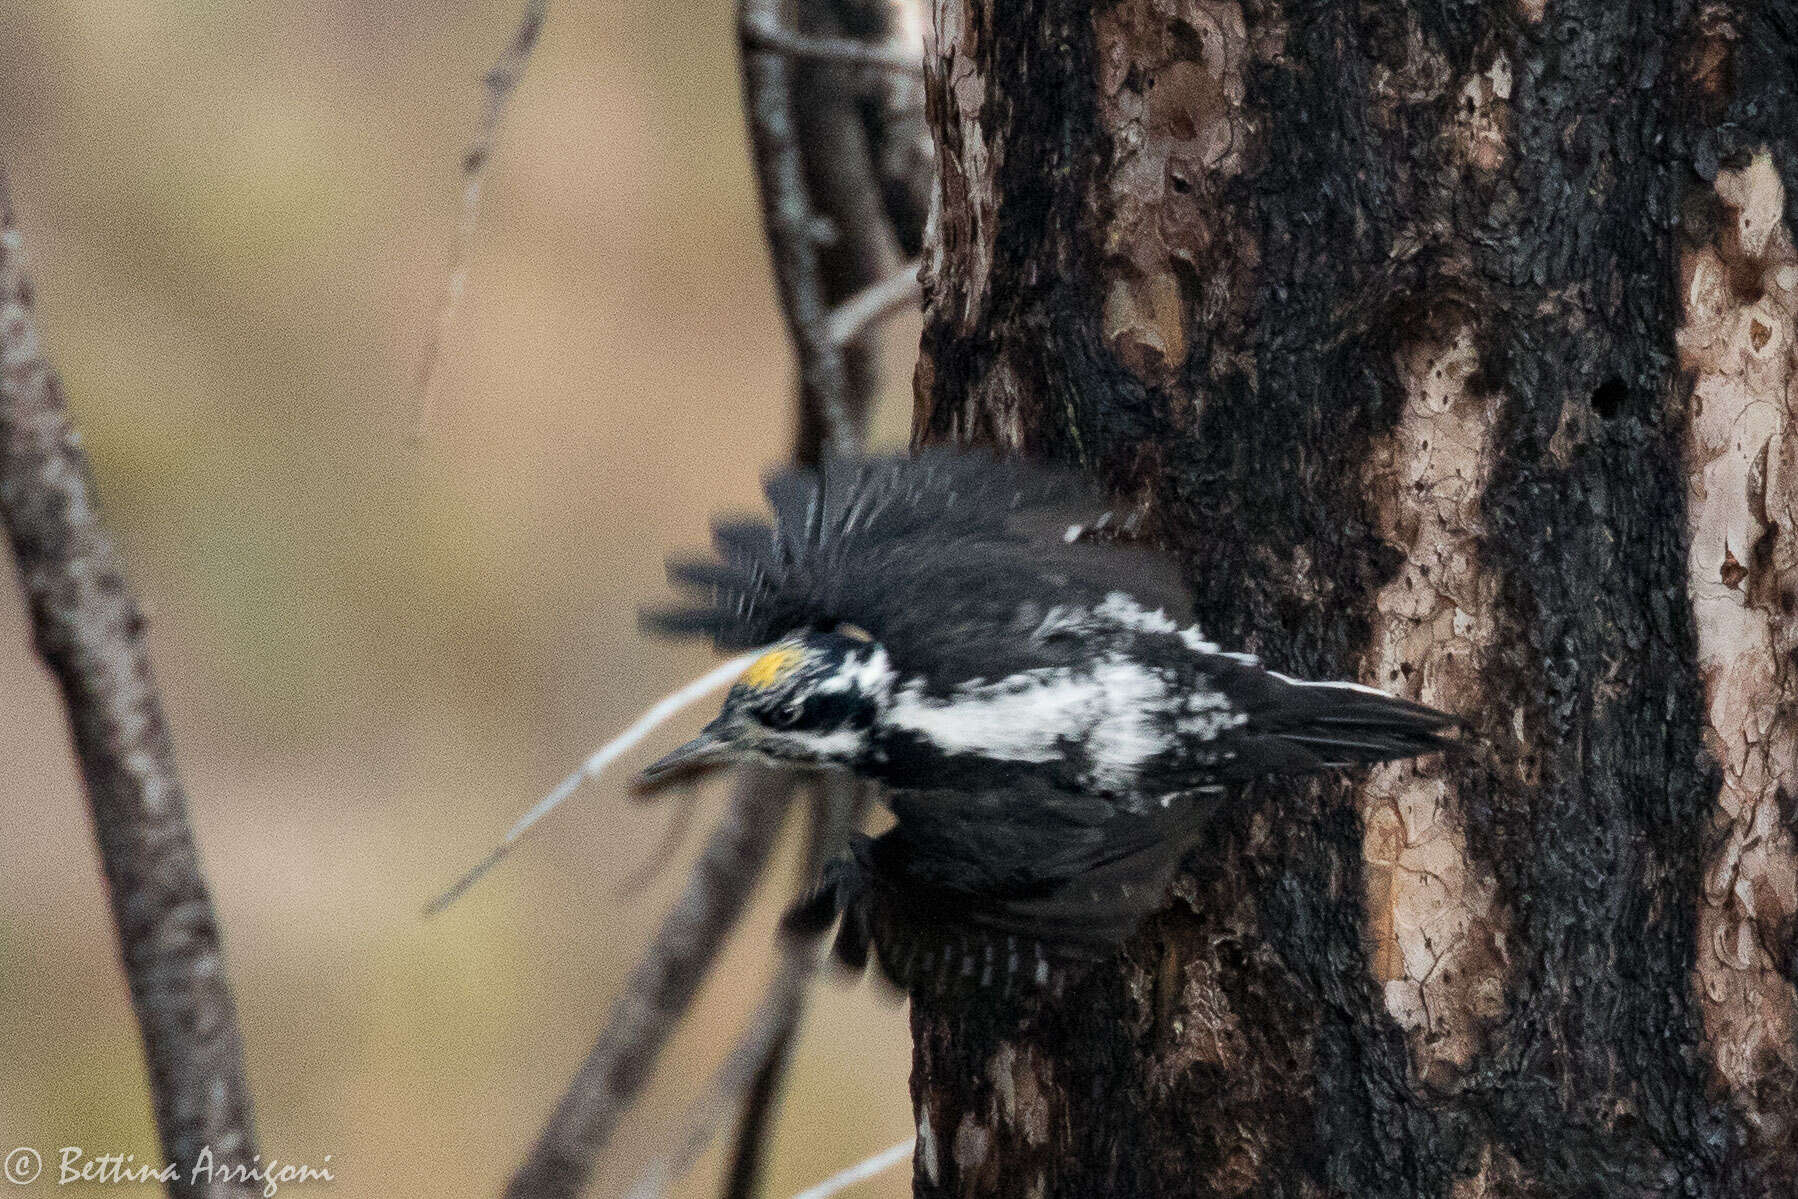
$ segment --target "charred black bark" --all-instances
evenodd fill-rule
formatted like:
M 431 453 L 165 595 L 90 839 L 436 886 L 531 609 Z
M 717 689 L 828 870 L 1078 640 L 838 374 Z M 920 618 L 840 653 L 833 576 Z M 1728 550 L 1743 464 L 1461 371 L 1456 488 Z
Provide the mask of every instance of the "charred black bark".
M 918 382 L 918 440 L 987 440 L 1082 464 L 1140 503 L 1185 564 L 1207 633 L 1301 676 L 1355 677 L 1371 651 L 1378 595 L 1405 563 L 1366 480 L 1406 401 L 1401 351 L 1468 330 L 1478 359 L 1466 392 L 1496 401 L 1478 506 L 1478 555 L 1493 597 L 1464 709 L 1479 748 L 1448 768 L 1447 816 L 1464 834 L 1470 870 L 1493 880 L 1504 956 L 1494 1012 L 1467 1024 L 1480 1050 L 1464 1065 L 1421 1072 L 1369 964 L 1362 826 L 1353 781 L 1270 786 L 1235 808 L 1160 916 L 1110 969 L 1027 1012 L 914 1003 L 919 1195 L 1777 1195 L 1798 1189 L 1793 1153 L 1757 1143 L 1714 1083 L 1693 981 L 1702 853 L 1720 780 L 1700 738 L 1704 696 L 1688 599 L 1683 443 L 1689 387 L 1675 368 L 1681 211 L 1690 192 L 1758 146 L 1772 146 L 1794 220 L 1798 19 L 1772 5 L 1746 16 L 1682 3 L 1394 3 L 1089 5 L 1040 0 L 942 13 L 928 87 L 945 188 Z M 1129 358 L 1130 333 L 1107 289 L 1140 283 L 1145 263 L 1119 247 L 1119 171 L 1141 149 L 1106 113 L 1104 56 L 1158 22 L 1200 77 L 1239 87 L 1226 154 L 1169 167 L 1166 189 L 1129 198 L 1159 207 L 1155 228 L 1202 249 L 1176 257 L 1180 325 L 1148 333 L 1166 361 Z M 1134 97 L 1181 75 L 1160 58 L 1129 78 Z M 1700 81 L 1689 66 L 1706 29 L 1722 47 Z M 1210 119 L 1210 91 L 1193 84 L 1193 124 Z

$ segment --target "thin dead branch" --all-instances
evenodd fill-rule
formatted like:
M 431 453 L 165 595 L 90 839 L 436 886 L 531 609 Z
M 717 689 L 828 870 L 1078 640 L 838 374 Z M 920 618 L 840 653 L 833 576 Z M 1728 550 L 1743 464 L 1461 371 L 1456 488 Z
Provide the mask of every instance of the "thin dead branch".
M 752 652 L 732 659 L 657 702 L 626 730 L 603 745 L 522 816 L 494 848 L 447 889 L 434 898 L 423 910 L 427 918 L 437 915 L 459 899 L 506 856 L 532 828 L 584 784 L 596 778 L 668 720 L 703 697 L 730 684 L 757 655 Z
M 744 1095 L 724 1186 L 724 1199 L 753 1199 L 759 1192 L 767 1138 L 781 1094 L 794 1040 L 804 1011 L 805 991 L 796 991 L 792 1003 L 764 1049 L 762 1059 Z M 825 864 L 846 847 L 853 831 L 860 826 L 870 801 L 870 788 L 848 776 L 833 776 L 823 780 L 815 793 L 807 854 L 801 878 L 801 896 L 814 887 Z
M 761 192 L 763 217 L 782 306 L 799 365 L 803 407 L 815 409 L 823 430 L 822 447 L 835 455 L 848 456 L 858 450 L 858 423 L 848 401 L 847 375 L 843 349 L 829 336 L 830 305 L 824 289 L 817 244 L 818 216 L 811 202 L 794 110 L 794 72 L 785 54 L 757 46 L 758 32 L 778 25 L 778 0 L 740 0 L 739 29 L 742 36 L 744 96 L 753 155 Z
M 690 1004 L 766 866 L 795 786 L 790 774 L 745 767 L 724 818 L 711 835 L 683 893 L 616 1000 L 607 1025 L 506 1192 L 508 1199 L 570 1199 L 579 1193 L 621 1115 L 635 1099 L 669 1035 Z
M 773 1042 L 764 1061 L 749 1085 L 738 1121 L 721 1199 L 753 1199 L 759 1195 L 766 1158 L 766 1147 L 796 1038 L 802 1005 L 795 1005 L 793 1022 Z
M 480 128 L 462 163 L 463 196 L 450 273 L 437 312 L 434 330 L 421 366 L 419 380 L 420 391 L 415 436 L 427 435 L 435 419 L 440 362 L 463 297 L 470 268 L 486 170 L 507 106 L 531 59 L 547 16 L 548 0 L 528 0 L 511 40 L 492 68 L 483 76 L 484 102 Z
M 247 1166 L 256 1155 L 251 1099 L 236 1008 L 226 974 L 218 924 L 188 821 L 187 799 L 144 639 L 145 619 L 125 580 L 122 557 L 101 523 L 89 464 L 70 421 L 62 388 L 37 339 L 21 248 L 4 174 L 0 172 L 0 506 L 30 612 L 37 651 L 60 686 L 88 799 L 122 959 L 143 1040 L 157 1125 L 165 1158 L 181 1168 L 169 1191 L 177 1196 L 229 1193 L 192 1173 L 204 1149 L 219 1168 Z
M 629 1199 L 663 1199 L 670 1185 L 694 1166 L 710 1142 L 723 1115 L 770 1066 L 781 1047 L 791 1039 L 803 1008 L 804 988 L 814 970 L 814 947 L 783 944 L 779 962 L 749 1027 L 714 1076 L 709 1092 L 689 1113 L 686 1128 L 672 1151 L 656 1160 L 631 1190 Z
M 724 1114 L 747 1098 L 730 1173 L 729 1189 L 747 1195 L 753 1191 L 761 1143 L 780 1089 L 782 1068 L 803 1013 L 806 986 L 816 968 L 816 946 L 782 938 L 777 966 L 750 1024 L 716 1072 L 707 1095 L 690 1110 L 685 1131 L 673 1148 L 654 1162 L 631 1191 L 631 1199 L 662 1199 L 670 1185 L 693 1168 L 711 1141 Z M 851 829 L 859 824 L 866 802 L 866 786 L 847 775 L 824 777 L 815 782 L 801 880 L 802 895 L 814 885 L 826 862 L 846 845 Z

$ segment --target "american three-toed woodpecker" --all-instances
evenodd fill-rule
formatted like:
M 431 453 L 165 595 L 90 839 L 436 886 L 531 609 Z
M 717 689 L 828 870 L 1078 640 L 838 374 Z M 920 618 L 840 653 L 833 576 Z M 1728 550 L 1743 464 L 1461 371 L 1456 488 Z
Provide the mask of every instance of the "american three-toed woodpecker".
M 1050 956 L 1091 957 L 1117 944 L 1160 899 L 1168 879 L 1227 789 L 1263 775 L 1392 760 L 1441 748 L 1451 717 L 1355 683 L 1305 683 L 1266 669 L 1251 656 L 1223 651 L 1181 618 L 1185 596 L 1162 557 L 1104 535 L 1106 505 L 1068 474 L 980 455 L 932 451 L 915 458 L 844 461 L 776 476 L 767 486 L 774 522 L 725 522 L 716 527 L 717 558 L 673 563 L 673 580 L 701 592 L 701 603 L 650 614 L 662 632 L 711 635 L 722 648 L 769 647 L 743 674 L 706 730 L 644 772 L 650 783 L 700 767 L 745 758 L 851 772 L 883 784 L 897 823 L 878 840 L 859 840 L 796 922 L 820 927 L 842 912 L 839 953 L 856 961 L 872 940 L 898 982 L 916 984 L 921 970 L 983 976 L 1045 975 Z

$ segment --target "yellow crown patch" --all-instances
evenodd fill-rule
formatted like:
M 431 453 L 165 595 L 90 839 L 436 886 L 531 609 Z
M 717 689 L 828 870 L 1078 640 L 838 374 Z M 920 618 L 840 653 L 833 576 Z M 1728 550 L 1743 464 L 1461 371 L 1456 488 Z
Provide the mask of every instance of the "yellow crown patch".
M 769 651 L 749 666 L 740 677 L 740 683 L 750 689 L 761 690 L 774 686 L 798 668 L 804 658 L 803 650 L 795 646 L 782 646 Z

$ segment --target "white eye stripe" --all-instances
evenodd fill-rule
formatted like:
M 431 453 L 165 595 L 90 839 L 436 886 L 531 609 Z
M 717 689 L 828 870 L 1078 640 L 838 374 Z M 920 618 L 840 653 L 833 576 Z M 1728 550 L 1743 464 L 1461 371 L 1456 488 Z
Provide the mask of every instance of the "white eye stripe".
M 890 691 L 895 678 L 886 650 L 874 643 L 863 653 L 851 654 L 845 661 L 843 667 L 819 682 L 816 691 L 829 694 L 854 691 L 882 700 Z

